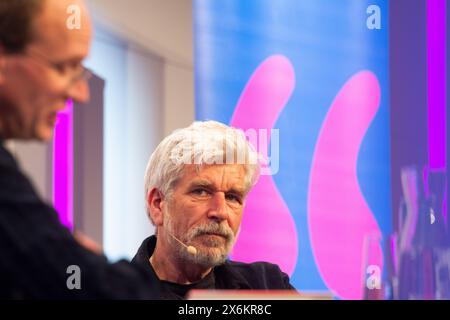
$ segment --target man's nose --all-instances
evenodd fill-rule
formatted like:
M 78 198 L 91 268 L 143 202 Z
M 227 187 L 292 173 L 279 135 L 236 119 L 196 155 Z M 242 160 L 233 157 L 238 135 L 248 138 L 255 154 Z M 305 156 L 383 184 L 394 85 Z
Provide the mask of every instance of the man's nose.
M 82 79 L 78 81 L 77 81 L 71 85 L 68 91 L 68 96 L 75 101 L 80 103 L 84 103 L 88 102 L 90 98 L 90 94 L 88 82 L 87 80 Z
M 211 199 L 211 204 L 208 213 L 208 218 L 213 219 L 220 221 L 228 219 L 228 209 L 224 193 L 220 192 L 216 192 Z

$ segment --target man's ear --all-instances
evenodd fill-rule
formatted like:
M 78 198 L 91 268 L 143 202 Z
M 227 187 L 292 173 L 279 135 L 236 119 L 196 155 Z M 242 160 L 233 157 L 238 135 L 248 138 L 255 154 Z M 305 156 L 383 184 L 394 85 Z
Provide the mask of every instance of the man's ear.
M 1 86 L 4 82 L 4 77 L 5 61 L 6 63 L 5 59 L 4 55 L 3 55 L 0 50 L 0 84 Z
M 163 207 L 164 203 L 164 198 L 162 194 L 157 188 L 154 188 L 148 193 L 147 198 L 147 202 L 150 216 L 156 227 L 157 226 L 161 226 L 163 225 L 164 209 Z
M 6 61 L 6 56 L 5 51 L 1 43 L 0 46 L 0 85 L 2 85 L 5 79 L 5 74 L 4 76 Z

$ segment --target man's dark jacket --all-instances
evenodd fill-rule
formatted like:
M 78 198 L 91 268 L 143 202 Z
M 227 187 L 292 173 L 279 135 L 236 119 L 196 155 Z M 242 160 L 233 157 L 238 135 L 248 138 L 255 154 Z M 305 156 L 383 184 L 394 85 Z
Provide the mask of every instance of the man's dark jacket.
M 239 289 L 248 290 L 296 290 L 289 282 L 289 278 L 287 274 L 283 273 L 277 265 L 265 262 L 247 263 L 236 262 L 228 260 L 225 263 L 214 268 L 215 284 L 215 289 L 230 289 L 235 290 Z M 161 299 L 181 299 L 166 288 L 161 283 L 149 262 L 150 255 L 152 255 L 156 245 L 156 236 L 151 236 L 143 241 L 143 242 L 131 262 L 146 268 L 149 278 L 152 278 L 152 284 L 156 285 L 160 284 L 162 294 Z
M 145 271 L 124 261 L 113 264 L 109 264 L 104 256 L 97 255 L 87 250 L 76 242 L 69 231 L 60 224 L 56 212 L 39 198 L 28 179 L 20 171 L 13 157 L 4 147 L 0 140 L 0 299 L 136 299 L 153 299 L 160 296 L 157 282 L 152 284 Z M 68 278 L 75 273 L 67 268 L 72 265 L 79 266 L 81 273 L 81 289 L 70 289 L 73 279 Z

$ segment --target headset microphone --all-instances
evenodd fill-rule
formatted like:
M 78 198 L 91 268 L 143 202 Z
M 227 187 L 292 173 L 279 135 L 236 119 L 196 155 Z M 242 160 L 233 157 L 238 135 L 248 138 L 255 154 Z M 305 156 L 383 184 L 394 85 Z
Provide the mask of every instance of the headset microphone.
M 183 246 L 186 248 L 188 253 L 192 255 L 196 255 L 197 253 L 197 249 L 193 246 L 188 246 L 181 241 L 173 235 L 170 232 L 169 235 L 170 235 L 176 240 Z

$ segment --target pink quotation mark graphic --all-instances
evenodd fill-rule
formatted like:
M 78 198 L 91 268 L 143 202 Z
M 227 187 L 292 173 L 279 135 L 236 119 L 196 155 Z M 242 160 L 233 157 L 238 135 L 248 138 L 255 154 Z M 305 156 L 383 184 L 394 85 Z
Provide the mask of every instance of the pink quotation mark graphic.
M 381 233 L 378 225 L 361 191 L 357 176 L 357 163 L 359 150 L 365 134 L 378 110 L 381 96 L 379 83 L 375 75 L 368 71 L 362 71 L 353 76 L 344 86 L 334 100 L 324 122 L 316 146 L 310 176 L 310 181 L 308 197 L 308 217 L 311 243 L 315 259 L 321 275 L 327 286 L 338 296 L 345 299 L 361 299 L 363 295 L 365 270 L 363 260 L 364 242 L 367 236 L 381 238 Z M 370 247 L 371 263 L 382 269 L 383 257 L 379 242 Z
M 363 294 L 365 269 L 363 271 L 364 243 L 368 236 L 381 239 L 381 233 L 378 225 L 362 194 L 357 177 L 357 161 L 359 150 L 365 134 L 379 108 L 380 96 L 380 87 L 377 79 L 370 71 L 362 71 L 353 76 L 342 88 L 333 102 L 323 124 L 317 143 L 312 163 L 308 199 L 308 220 L 312 250 L 320 273 L 327 287 L 340 297 L 346 299 L 361 299 Z M 233 252 L 233 259 L 246 262 L 259 261 L 269 261 L 280 265 L 281 269 L 289 274 L 294 271 L 298 256 L 298 238 L 293 218 L 289 210 L 270 175 L 263 175 L 248 196 L 240 234 Z M 288 59 L 280 55 L 275 55 L 266 59 L 256 70 L 245 87 L 232 118 L 231 125 L 244 130 L 253 129 L 265 129 L 270 132 L 292 93 L 295 85 L 295 76 L 293 68 Z M 378 242 L 370 246 L 370 263 L 382 269 L 382 251 Z
M 238 240 L 233 251 L 233 259 L 245 262 L 262 261 L 268 261 L 278 264 L 282 270 L 290 274 L 294 271 L 297 259 L 298 249 L 298 239 L 294 221 L 273 180 L 270 175 L 261 175 L 259 180 L 247 197 L 245 211 Z M 288 59 L 280 55 L 275 55 L 266 59 L 256 70 L 248 82 L 240 98 L 231 121 L 231 126 L 245 130 L 253 129 L 255 130 L 264 129 L 270 132 L 292 93 L 295 85 L 295 76 L 293 68 Z

